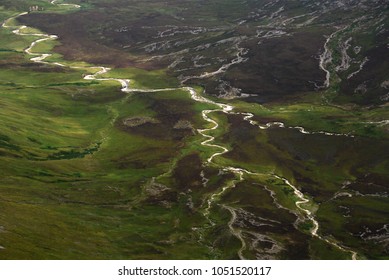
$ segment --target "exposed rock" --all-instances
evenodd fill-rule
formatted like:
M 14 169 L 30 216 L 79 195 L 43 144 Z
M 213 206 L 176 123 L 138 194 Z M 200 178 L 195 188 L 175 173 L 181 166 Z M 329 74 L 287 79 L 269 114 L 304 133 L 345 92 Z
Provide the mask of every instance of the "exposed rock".
M 193 212 L 194 210 L 194 204 L 191 196 L 190 196 L 187 201 L 186 205 L 189 209 L 189 210 Z
M 380 97 L 380 100 L 383 101 L 389 101 L 389 93 L 386 94 Z
M 386 88 L 384 89 L 389 89 L 389 80 L 387 80 L 381 83 L 381 87 Z
M 350 43 L 352 40 L 352 36 L 345 41 L 344 42 L 342 41 L 339 42 L 339 46 L 341 51 L 341 64 L 336 67 L 336 71 L 344 71 L 348 70 L 350 66 L 350 62 L 352 61 L 351 57 L 346 53 L 351 45 Z
M 29 8 L 29 12 L 38 11 L 43 11 L 44 9 L 43 8 L 38 6 L 39 5 L 33 5 L 35 6 L 30 6 Z
M 133 117 L 127 118 L 123 120 L 123 124 L 128 127 L 135 127 L 143 125 L 149 123 L 153 124 L 157 124 L 161 122 L 160 121 L 154 118 L 150 117 L 136 116 L 138 117 Z
M 354 93 L 359 94 L 365 94 L 367 91 L 367 87 L 365 83 L 359 85 L 358 86 L 354 91 Z
M 168 201 L 164 200 L 162 201 L 160 201 L 159 204 L 163 207 L 169 209 L 173 208 L 172 207 L 172 203 Z
M 221 81 L 221 82 L 217 88 L 220 94 L 218 96 L 219 98 L 228 99 L 226 100 L 240 98 L 245 98 L 251 96 L 248 94 L 244 93 L 243 94 L 241 89 L 231 86 L 231 84 L 229 82 L 225 81 Z
M 359 46 L 355 46 L 354 49 L 353 48 L 355 54 L 359 54 L 362 48 Z
M 153 178 L 151 182 L 148 184 L 144 186 L 144 190 L 147 195 L 151 197 L 157 198 L 158 197 L 162 197 L 162 195 L 167 191 L 171 189 L 162 184 L 155 182 L 155 178 Z
M 191 130 L 193 134 L 195 134 L 195 130 L 191 122 L 187 120 L 182 119 L 180 120 L 175 124 L 173 128 L 179 130 Z

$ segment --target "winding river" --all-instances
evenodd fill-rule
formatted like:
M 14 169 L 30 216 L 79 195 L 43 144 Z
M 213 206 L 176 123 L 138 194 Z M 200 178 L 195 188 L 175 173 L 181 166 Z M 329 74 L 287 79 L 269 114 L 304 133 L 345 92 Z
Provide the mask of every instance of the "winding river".
M 222 167 L 213 162 L 214 158 L 229 152 L 228 148 L 213 143 L 215 138 L 208 133 L 219 128 L 219 123 L 210 117 L 213 112 L 220 112 L 227 114 L 242 115 L 244 120 L 257 127 L 263 130 L 276 126 L 280 128 L 288 128 L 297 129 L 300 133 L 307 134 L 324 134 L 330 136 L 353 136 L 346 134 L 339 134 L 321 131 L 317 132 L 310 132 L 302 127 L 286 127 L 284 123 L 278 122 L 273 122 L 262 125 L 251 119 L 255 116 L 250 113 L 234 112 L 234 107 L 224 103 L 215 102 L 203 96 L 191 87 L 151 89 L 135 89 L 130 87 L 130 79 L 108 78 L 98 78 L 98 76 L 108 73 L 111 69 L 103 66 L 89 67 L 68 66 L 58 62 L 50 62 L 44 61 L 52 55 L 51 53 L 37 53 L 33 52 L 34 47 L 38 44 L 48 40 L 57 40 L 59 36 L 40 33 L 33 33 L 23 32 L 28 26 L 13 26 L 8 24 L 20 16 L 28 14 L 24 12 L 19 14 L 4 21 L 2 27 L 12 30 L 15 35 L 24 36 L 41 37 L 33 42 L 23 51 L 27 54 L 33 57 L 29 59 L 36 63 L 42 63 L 54 65 L 60 67 L 65 67 L 81 69 L 87 69 L 92 72 L 97 69 L 94 74 L 89 74 L 84 76 L 84 80 L 113 81 L 118 82 L 121 86 L 121 91 L 128 93 L 137 92 L 155 92 L 168 91 L 182 89 L 188 92 L 194 101 L 213 105 L 216 109 L 202 111 L 202 118 L 207 122 L 212 124 L 212 128 L 198 129 L 199 134 L 206 138 L 200 145 L 218 150 L 210 155 L 207 159 L 207 164 L 215 164 L 224 171 L 235 173 L 236 179 L 208 197 L 203 215 L 210 221 L 209 216 L 211 209 L 219 198 L 228 190 L 235 187 L 236 183 L 244 180 L 244 174 L 254 176 L 261 175 L 244 169 L 233 167 Z M 357 253 L 350 249 L 346 248 L 327 238 L 319 235 L 319 224 L 311 210 L 302 206 L 311 202 L 302 192 L 287 179 L 275 174 L 266 174 L 280 180 L 292 189 L 297 200 L 295 203 L 297 208 L 303 213 L 305 220 L 309 220 L 313 225 L 309 232 L 313 237 L 318 238 L 341 250 L 352 254 L 352 259 L 357 259 Z M 240 259 L 244 259 L 244 251 L 247 247 L 245 239 L 241 233 L 245 230 L 235 227 L 235 223 L 237 219 L 237 209 L 229 205 L 220 205 L 231 213 L 231 218 L 228 224 L 228 227 L 232 235 L 236 237 L 241 243 L 241 247 L 237 253 Z M 202 78 L 211 76 L 227 70 L 231 66 L 244 61 L 245 49 L 237 47 L 237 56 L 234 60 L 212 73 L 205 73 L 196 77 L 187 77 L 187 80 L 197 78 Z M 327 45 L 334 34 L 328 38 L 325 47 L 325 52 L 322 56 L 320 66 L 327 73 L 327 77 L 324 86 L 329 86 L 329 71 L 325 69 L 325 65 L 331 58 L 330 51 Z M 80 8 L 80 6 L 75 4 L 57 4 L 57 0 L 52 0 L 51 4 L 55 5 L 68 6 L 74 8 Z M 203 173 L 204 185 L 208 182 Z

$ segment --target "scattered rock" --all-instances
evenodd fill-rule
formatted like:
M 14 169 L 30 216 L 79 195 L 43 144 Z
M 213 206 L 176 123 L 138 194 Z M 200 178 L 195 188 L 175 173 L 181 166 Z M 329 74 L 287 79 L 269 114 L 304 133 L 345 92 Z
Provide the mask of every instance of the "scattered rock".
M 153 178 L 151 182 L 148 184 L 144 186 L 144 190 L 147 195 L 151 197 L 157 198 L 162 196 L 166 191 L 170 190 L 171 189 L 162 184 L 155 182 L 155 178 Z
M 187 201 L 186 205 L 189 209 L 189 210 L 193 212 L 194 210 L 194 204 L 191 196 L 189 196 Z
M 367 87 L 365 83 L 361 84 L 354 90 L 354 93 L 359 94 L 365 94 L 367 91 Z
M 166 245 L 171 245 L 175 244 L 175 241 L 173 240 L 162 240 L 158 242 L 159 244 Z
M 177 130 L 191 130 L 193 135 L 194 133 L 195 135 L 196 131 L 191 122 L 187 120 L 181 119 L 175 124 L 173 128 Z
M 380 97 L 380 100 L 385 101 L 389 101 L 389 93 L 386 94 Z
M 164 200 L 162 201 L 160 201 L 159 204 L 160 205 L 165 208 L 170 209 L 172 208 L 172 203 L 168 201 Z
M 382 88 L 389 89 L 389 80 L 387 80 L 383 82 L 382 81 L 381 86 Z
M 230 83 L 226 81 L 220 80 L 221 84 L 220 82 L 219 86 L 215 89 L 219 91 L 219 93 L 218 97 L 221 98 L 229 100 L 239 98 L 246 98 L 250 96 L 249 94 L 244 93 L 243 94 L 241 89 L 231 86 L 231 84 Z
M 123 120 L 123 124 L 128 127 L 135 127 L 143 125 L 149 123 L 153 124 L 157 124 L 161 122 L 160 121 L 154 118 L 150 117 L 136 116 L 138 117 L 133 117 L 127 118 Z
M 355 54 L 359 54 L 362 48 L 359 46 L 355 46 L 354 49 L 353 48 Z
M 33 5 L 35 6 L 30 6 L 29 8 L 29 12 L 38 11 L 43 11 L 44 9 L 44 8 L 37 6 L 39 5 Z
M 229 99 L 233 99 L 239 97 L 241 94 L 241 89 L 236 88 L 231 86 L 229 82 L 223 81 L 222 80 L 217 89 L 220 93 L 219 98 Z

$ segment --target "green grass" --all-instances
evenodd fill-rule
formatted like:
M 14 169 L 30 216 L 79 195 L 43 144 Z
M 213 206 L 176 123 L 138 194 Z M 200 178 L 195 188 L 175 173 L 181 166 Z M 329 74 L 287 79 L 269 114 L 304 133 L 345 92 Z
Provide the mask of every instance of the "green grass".
M 116 82 L 85 81 L 81 79 L 83 71 L 79 70 L 36 65 L 35 67 L 11 66 L 0 70 L 2 84 L 1 141 L 0 151 L 2 155 L 1 170 L 6 179 L 1 182 L 3 211 L 1 223 L 8 231 L 2 237 L 2 244 L 18 244 L 7 248 L 0 258 L 77 258 L 203 258 L 208 255 L 208 250 L 191 237 L 185 237 L 190 223 L 171 230 L 175 213 L 160 206 L 138 206 L 140 186 L 150 178 L 166 172 L 180 151 L 175 141 L 154 139 L 145 135 L 128 133 L 115 127 L 121 118 L 140 115 L 153 116 L 157 114 L 150 105 L 156 102 L 169 102 L 175 100 L 198 113 L 207 106 L 193 103 L 187 92 L 181 90 L 147 94 L 132 94 L 128 97 L 119 91 L 120 87 Z M 54 236 L 45 248 L 38 247 L 48 236 Z M 197 115 L 193 120 L 197 123 L 204 123 Z M 12 59 L 13 53 L 3 55 L 7 59 Z M 163 238 L 167 239 L 166 245 L 173 242 L 176 246 L 164 245 Z M 195 250 L 195 254 L 184 253 Z M 105 244 L 99 249 L 97 244 Z M 88 250 L 89 246 L 97 249 Z

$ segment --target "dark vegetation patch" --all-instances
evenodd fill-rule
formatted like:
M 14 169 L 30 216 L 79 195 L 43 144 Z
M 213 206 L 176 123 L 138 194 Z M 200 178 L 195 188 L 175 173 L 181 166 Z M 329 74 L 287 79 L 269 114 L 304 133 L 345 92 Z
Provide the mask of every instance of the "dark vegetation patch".
M 3 148 L 12 150 L 17 151 L 21 150 L 19 149 L 21 148 L 17 145 L 13 144 L 11 138 L 9 136 L 0 134 L 0 147 Z
M 334 137 L 319 135 L 305 135 L 294 129 L 271 128 L 267 130 L 260 130 L 244 122 L 238 116 L 229 116 L 230 130 L 223 137 L 224 143 L 231 143 L 232 150 L 223 156 L 235 162 L 252 166 L 264 166 L 274 164 L 278 170 L 285 170 L 293 180 L 295 185 L 305 194 L 312 198 L 320 206 L 317 215 L 321 230 L 325 235 L 329 234 L 334 236 L 339 241 L 353 248 L 360 248 L 368 258 L 380 258 L 386 254 L 387 248 L 385 241 L 387 237 L 384 218 L 389 210 L 387 203 L 388 191 L 387 186 L 389 181 L 385 171 L 388 165 L 388 141 L 361 137 Z M 231 202 L 251 212 L 249 207 L 253 205 L 266 205 L 265 202 L 255 204 L 248 202 L 246 206 L 242 197 L 236 198 L 245 192 L 245 188 L 236 188 L 229 192 Z M 336 199 L 334 198 L 338 192 L 352 192 L 352 199 L 346 195 Z M 324 250 L 325 244 L 318 245 L 315 241 L 311 250 Z M 339 252 L 331 252 L 334 248 L 328 248 L 328 258 L 334 258 Z M 344 181 L 351 176 L 358 178 L 345 186 Z M 292 194 L 292 189 L 286 188 L 284 192 L 287 196 Z M 262 215 L 271 218 L 271 214 L 262 210 Z M 250 199 L 255 197 L 255 191 L 250 190 Z M 248 223 L 243 221 L 239 226 L 247 228 Z M 294 242 L 300 239 L 293 237 Z M 271 213 L 278 213 L 274 209 Z M 361 237 L 362 232 L 366 233 Z
M 375 46 L 371 49 L 365 52 L 366 57 L 369 59 L 365 64 L 362 71 L 348 79 L 347 78 L 343 79 L 340 85 L 340 91 L 342 94 L 337 97 L 336 101 L 341 102 L 352 102 L 362 106 L 371 105 L 378 105 L 388 101 L 385 97 L 389 91 L 383 87 L 382 84 L 385 80 L 389 80 L 388 71 L 389 73 L 389 62 L 385 59 L 381 59 L 384 57 L 389 57 L 389 49 L 386 44 Z
M 133 66 L 134 64 L 129 55 L 121 51 L 98 43 L 92 40 L 89 35 L 89 31 L 96 22 L 101 22 L 107 20 L 99 13 L 94 13 L 82 12 L 78 13 L 74 13 L 61 15 L 55 14 L 46 14 L 36 13 L 18 18 L 24 24 L 36 27 L 48 33 L 58 35 L 61 39 L 61 45 L 55 47 L 53 51 L 63 54 L 66 60 L 87 61 L 98 65 L 103 64 L 113 65 L 119 67 L 124 67 Z
M 20 18 L 21 22 L 37 27 L 49 33 L 58 34 L 62 44 L 55 47 L 55 51 L 63 54 L 66 59 L 86 61 L 98 64 L 113 65 L 117 67 L 135 66 L 150 69 L 169 67 L 169 75 L 176 77 L 191 76 L 214 71 L 234 60 L 239 47 L 246 48 L 248 52 L 243 55 L 247 61 L 230 67 L 227 71 L 208 79 L 192 79 L 187 82 L 204 85 L 208 94 L 217 95 L 226 93 L 221 86 L 225 82 L 243 93 L 255 94 L 247 101 L 256 102 L 282 101 L 295 98 L 303 93 L 312 92 L 324 83 L 326 73 L 319 68 L 319 56 L 324 50 L 325 37 L 334 31 L 333 25 L 344 26 L 366 13 L 374 15 L 376 7 L 384 4 L 364 2 L 363 7 L 354 2 L 341 7 L 334 3 L 316 2 L 308 1 L 303 3 L 286 1 L 247 1 L 243 3 L 237 0 L 221 1 L 171 1 L 167 3 L 159 0 L 147 1 L 133 0 L 129 1 L 82 1 L 88 8 L 64 14 L 32 13 Z M 362 105 L 382 103 L 383 90 L 378 84 L 383 81 L 377 73 L 385 73 L 387 68 L 385 60 L 379 60 L 387 53 L 385 34 L 370 29 L 376 35 L 361 39 L 367 47 L 363 51 L 372 60 L 366 66 L 366 70 L 349 80 L 342 78 L 338 97 L 332 100 L 342 103 L 352 102 Z M 369 90 L 367 94 L 355 94 L 355 89 L 364 82 Z
M 140 98 L 147 104 L 147 108 L 155 112 L 156 116 L 152 118 L 148 117 L 142 117 L 138 116 L 125 118 L 117 122 L 116 125 L 121 129 L 130 133 L 137 134 L 155 139 L 176 141 L 180 141 L 188 136 L 193 135 L 192 129 L 177 129 L 177 121 L 184 119 L 192 123 L 196 123 L 195 115 L 192 110 L 193 100 L 175 99 L 155 98 L 151 95 L 143 94 Z M 136 119 L 140 125 L 129 125 L 125 123 L 129 120 L 134 120 Z M 154 121 L 145 121 L 145 118 L 149 119 Z M 138 121 L 143 119 L 142 124 Z
M 351 191 L 351 193 L 356 193 L 354 194 L 362 196 L 383 197 L 389 197 L 389 187 L 388 182 L 389 178 L 388 178 L 387 174 L 381 174 L 373 172 L 371 173 L 362 174 L 357 177 L 355 181 L 349 182 L 341 190 L 347 191 Z
M 354 247 L 358 247 L 365 256 L 370 259 L 386 259 L 388 251 L 387 238 L 388 233 L 386 229 L 387 227 L 387 216 L 389 212 L 387 205 L 387 199 L 376 197 L 355 197 L 349 198 L 345 197 L 332 201 L 330 201 L 322 205 L 318 213 L 319 222 L 323 225 L 323 233 L 332 235 L 345 244 Z
M 18 69 L 37 72 L 46 73 L 68 73 L 72 72 L 72 70 L 68 68 L 51 65 L 40 63 L 22 63 L 19 61 L 15 61 L 13 60 L 13 56 L 8 56 L 4 58 L 3 58 L 1 62 L 0 63 L 0 67 L 4 69 L 11 69 L 18 70 Z
M 243 89 L 243 93 L 255 94 L 264 102 L 273 100 L 284 101 L 287 95 L 295 95 L 302 92 L 307 92 L 315 90 L 315 83 L 320 85 L 325 78 L 325 74 L 318 66 L 318 54 L 325 41 L 322 32 L 305 32 L 295 33 L 289 36 L 267 40 L 259 44 L 257 40 L 253 40 L 243 43 L 242 46 L 250 49 L 247 55 L 248 61 L 231 69 L 226 76 L 226 80 L 230 82 L 232 86 Z
M 82 158 L 88 155 L 90 155 L 99 150 L 101 143 L 98 143 L 94 146 L 89 148 L 83 149 L 74 149 L 60 151 L 52 154 L 48 156 L 49 161 L 50 160 L 62 160 L 78 158 Z
M 176 180 L 178 189 L 182 191 L 187 191 L 190 189 L 195 191 L 202 186 L 202 182 L 200 174 L 203 169 L 202 165 L 202 161 L 198 154 L 194 153 L 186 156 L 179 160 L 176 165 L 176 168 L 174 169 L 173 176 Z
M 271 256 L 272 246 L 275 240 L 279 241 L 282 240 L 282 248 L 280 254 L 281 258 L 290 259 L 306 259 L 309 255 L 307 243 L 307 236 L 296 229 L 293 225 L 297 217 L 284 209 L 277 207 L 273 199 L 263 185 L 251 182 L 248 180 L 238 184 L 223 197 L 223 203 L 232 204 L 234 208 L 238 209 L 238 217 L 234 226 L 244 231 L 257 233 L 262 235 L 262 242 L 269 238 L 265 247 L 266 242 L 257 244 L 253 242 L 254 248 L 250 248 L 251 253 L 257 254 L 256 258 L 265 258 Z
M 112 161 L 119 170 L 126 169 L 130 169 L 137 170 L 141 169 L 152 168 L 165 163 L 169 163 L 171 159 L 175 152 L 174 145 L 168 142 L 163 142 L 161 141 L 160 145 L 165 147 L 149 147 L 143 148 L 139 147 L 135 152 L 131 152 L 130 154 L 126 154 L 112 160 Z
M 388 166 L 388 142 L 384 140 L 378 140 L 362 137 L 353 138 L 340 136 L 334 137 L 319 134 L 309 135 L 300 133 L 297 129 L 287 129 L 271 128 L 265 131 L 254 127 L 244 121 L 238 116 L 228 116 L 231 124 L 230 131 L 222 137 L 225 143 L 231 143 L 232 150 L 224 156 L 238 162 L 261 165 L 274 164 L 279 168 L 291 170 L 294 177 L 303 191 L 314 197 L 317 202 L 329 199 L 338 190 L 339 180 L 351 174 L 358 177 L 363 177 L 381 166 Z M 369 175 L 372 184 L 381 185 L 388 182 L 384 175 Z M 322 174 L 317 170 L 327 170 Z

